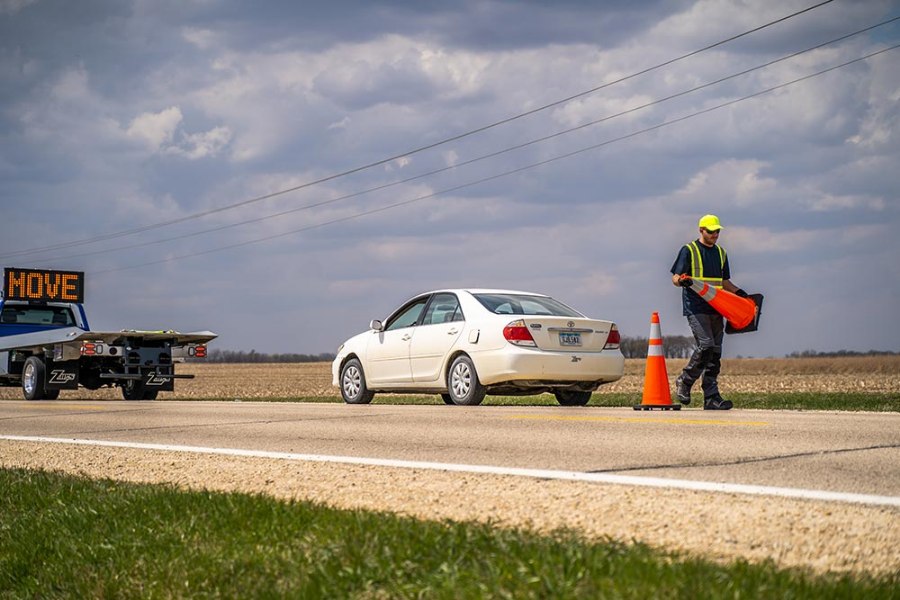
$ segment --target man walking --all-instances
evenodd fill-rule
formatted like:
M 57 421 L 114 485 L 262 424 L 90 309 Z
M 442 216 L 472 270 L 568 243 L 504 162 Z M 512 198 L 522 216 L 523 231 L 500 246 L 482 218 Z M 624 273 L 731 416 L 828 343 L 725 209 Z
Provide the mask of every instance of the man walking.
M 696 348 L 676 382 L 676 396 L 683 405 L 691 404 L 691 387 L 701 376 L 705 410 L 729 410 L 734 404 L 720 396 L 717 380 L 721 365 L 722 345 L 724 333 L 724 317 L 695 292 L 684 285 L 679 276 L 684 274 L 715 287 L 746 297 L 746 293 L 730 282 L 730 267 L 725 250 L 717 244 L 722 227 L 717 216 L 709 214 L 703 216 L 698 222 L 700 237 L 681 248 L 671 270 L 673 284 L 682 287 L 683 313 L 686 317 L 696 342 Z

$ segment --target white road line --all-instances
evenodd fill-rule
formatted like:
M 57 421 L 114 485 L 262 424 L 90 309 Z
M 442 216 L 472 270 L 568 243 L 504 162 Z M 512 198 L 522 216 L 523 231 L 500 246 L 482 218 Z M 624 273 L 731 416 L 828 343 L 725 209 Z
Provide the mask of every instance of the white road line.
M 81 439 L 28 436 L 0 435 L 0 440 L 136 449 L 286 460 L 295 461 L 431 470 L 586 482 L 752 495 L 758 495 L 883 506 L 900 507 L 900 497 L 836 492 L 831 491 L 673 479 L 572 471 L 536 469 L 372 458 L 307 454 L 238 449 Z

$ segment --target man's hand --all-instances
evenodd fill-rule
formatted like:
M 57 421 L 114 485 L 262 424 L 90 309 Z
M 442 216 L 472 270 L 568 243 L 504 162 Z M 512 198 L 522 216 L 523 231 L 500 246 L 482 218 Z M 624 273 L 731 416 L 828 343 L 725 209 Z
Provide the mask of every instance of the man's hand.
M 690 287 L 692 284 L 692 278 L 686 275 L 682 275 L 679 279 L 677 284 L 681 287 Z

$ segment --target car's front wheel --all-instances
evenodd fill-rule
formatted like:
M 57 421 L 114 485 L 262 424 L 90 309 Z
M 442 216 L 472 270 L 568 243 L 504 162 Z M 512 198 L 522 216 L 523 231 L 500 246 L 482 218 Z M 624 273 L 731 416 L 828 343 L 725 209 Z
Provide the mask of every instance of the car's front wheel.
M 585 406 L 590 400 L 592 393 L 591 391 L 561 390 L 553 393 L 561 406 Z
M 482 402 L 486 394 L 486 388 L 480 382 L 472 360 L 467 356 L 461 354 L 452 363 L 448 373 L 448 394 L 454 405 L 477 405 Z
M 360 362 L 356 357 L 346 362 L 341 369 L 340 386 L 342 397 L 347 404 L 370 404 L 375 394 L 367 388 L 364 373 Z

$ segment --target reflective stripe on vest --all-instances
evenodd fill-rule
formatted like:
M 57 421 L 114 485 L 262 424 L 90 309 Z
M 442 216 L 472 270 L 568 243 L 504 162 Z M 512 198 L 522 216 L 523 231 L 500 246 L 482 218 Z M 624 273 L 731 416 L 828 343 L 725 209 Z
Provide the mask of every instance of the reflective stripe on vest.
M 723 288 L 723 277 L 704 277 L 703 268 L 703 263 L 699 248 L 696 240 L 686 245 L 689 250 L 691 257 L 691 278 L 709 284 L 717 288 Z M 720 256 L 720 272 L 724 274 L 725 256 L 725 250 L 720 246 L 716 245 Z

